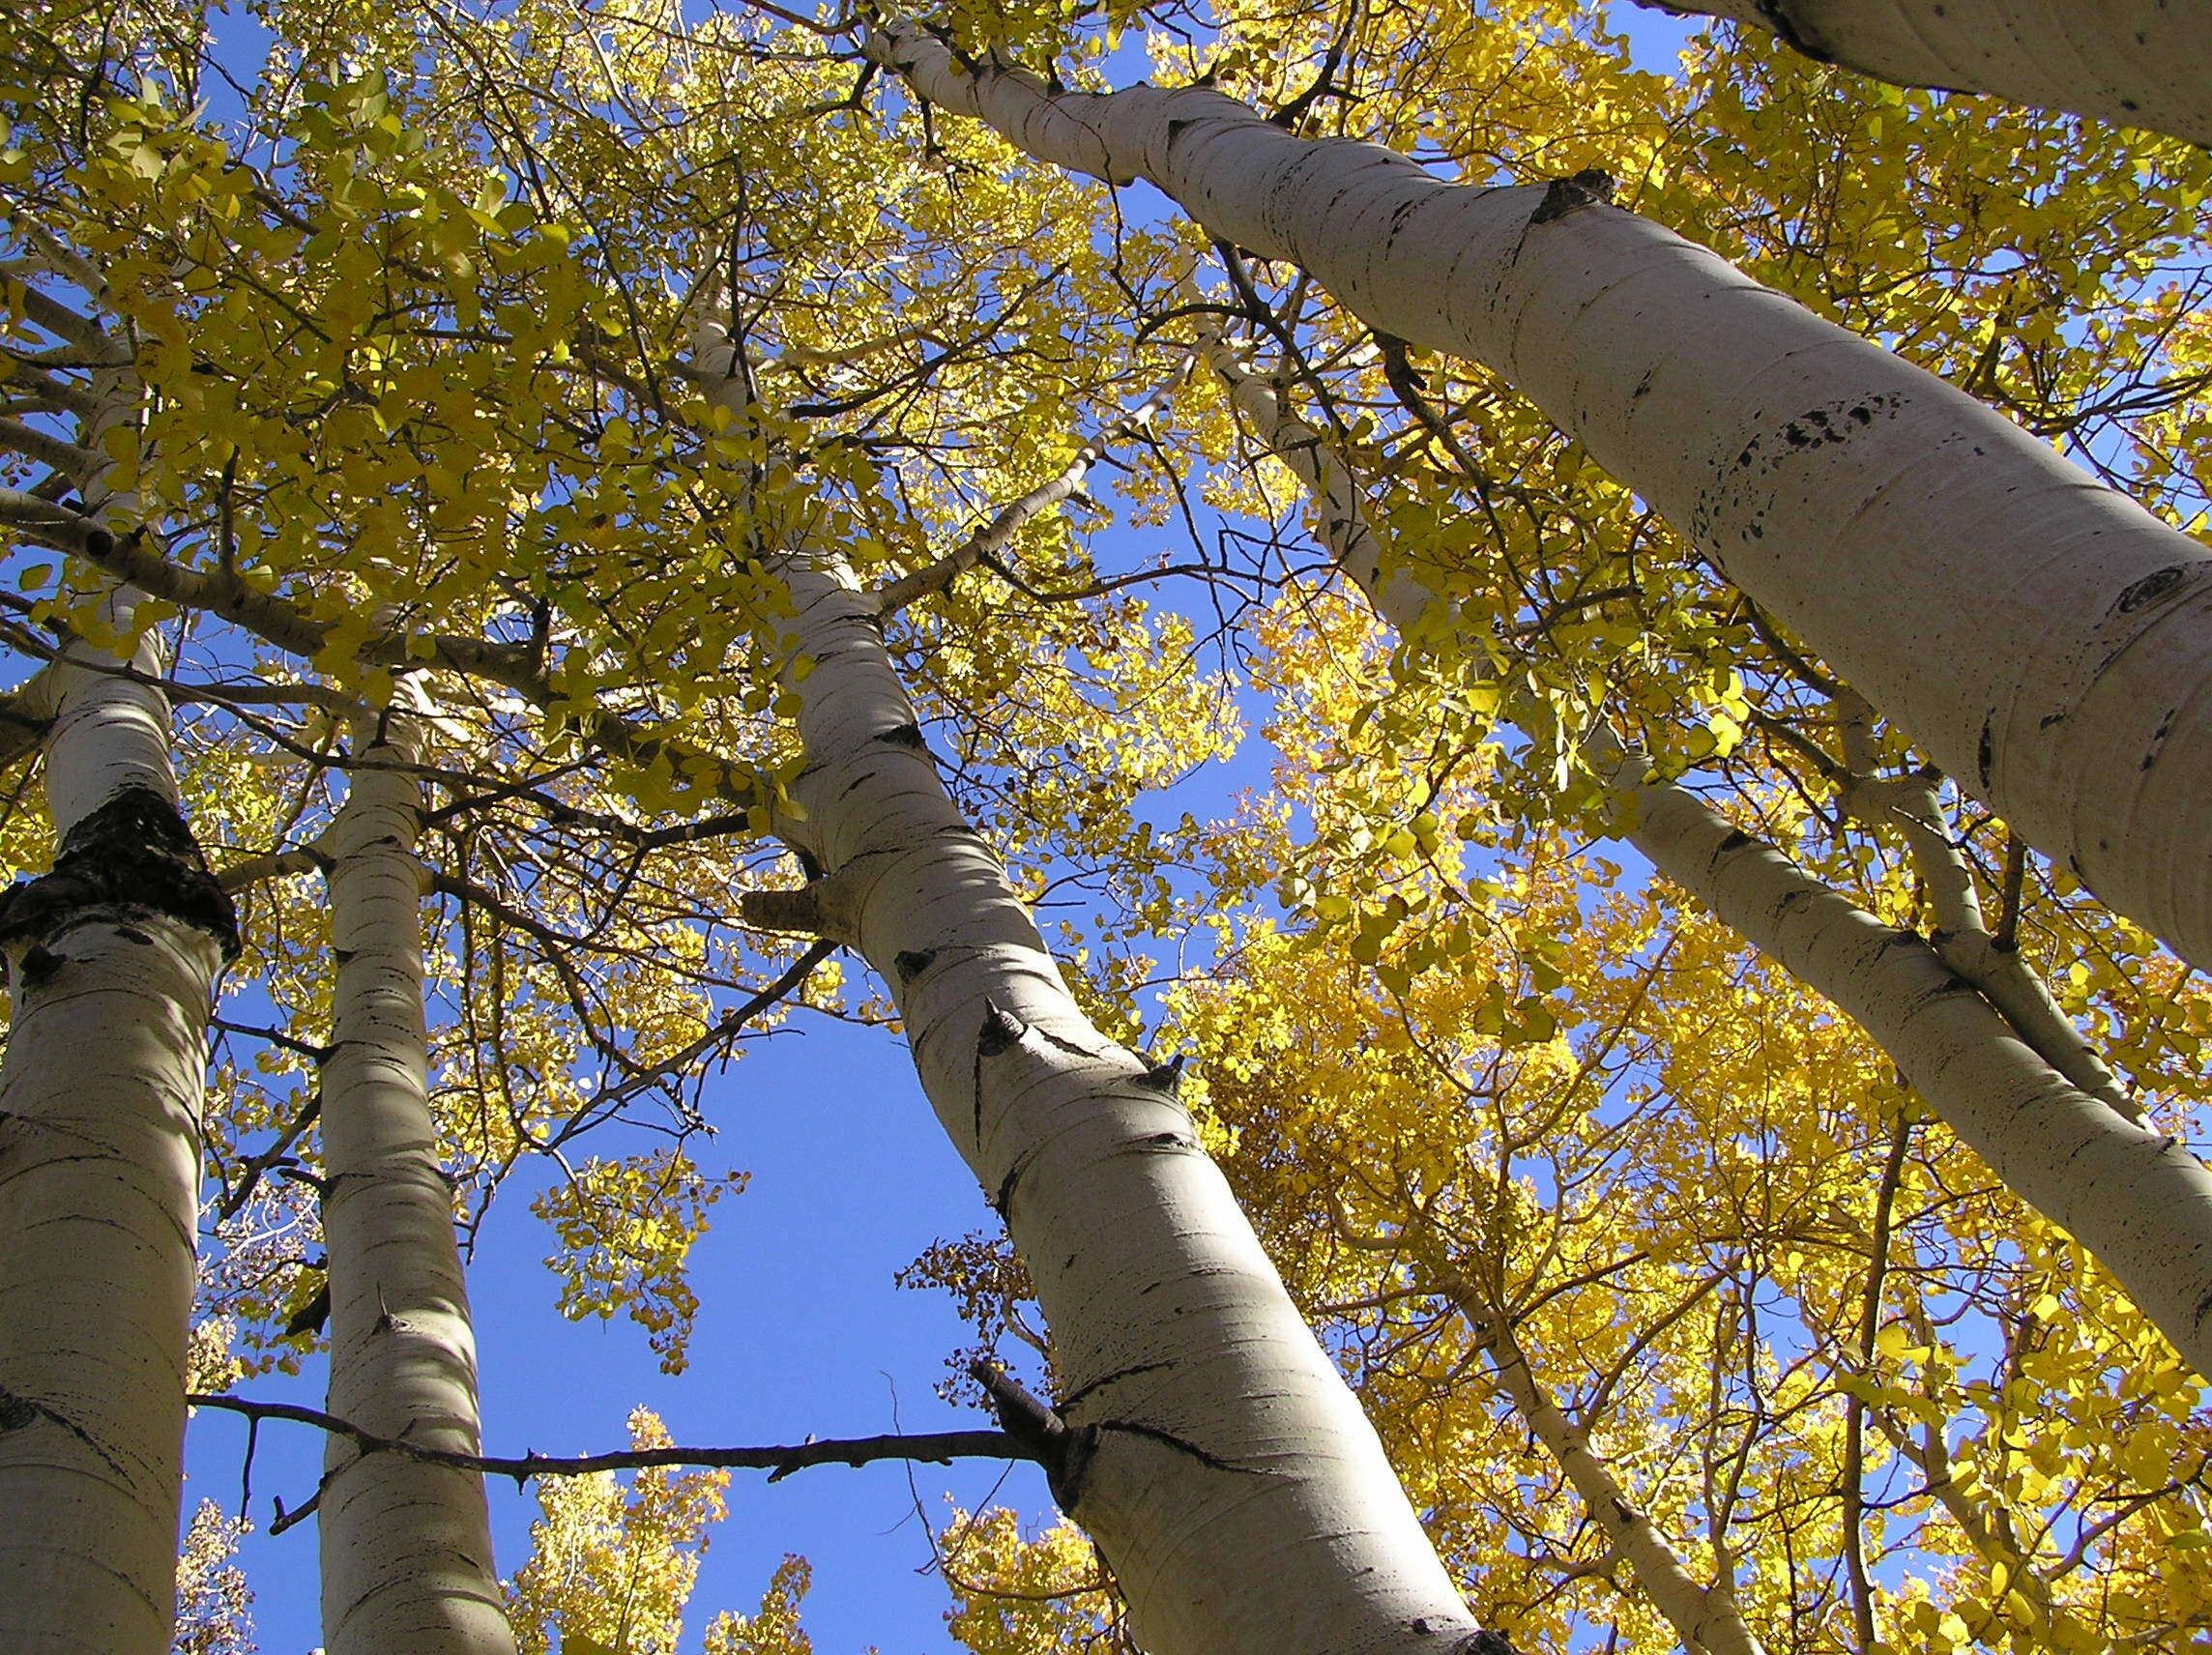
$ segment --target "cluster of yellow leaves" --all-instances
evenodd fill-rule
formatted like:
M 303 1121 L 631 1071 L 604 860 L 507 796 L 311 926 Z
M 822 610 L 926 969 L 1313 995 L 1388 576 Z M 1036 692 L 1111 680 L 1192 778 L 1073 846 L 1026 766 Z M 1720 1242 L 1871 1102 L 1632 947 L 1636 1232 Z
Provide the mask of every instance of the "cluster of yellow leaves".
M 568 1655 L 674 1655 L 709 1527 L 723 1516 L 727 1472 L 647 1469 L 632 1473 L 626 1489 L 613 1472 L 543 1480 L 538 1495 L 542 1516 L 532 1526 L 532 1555 L 509 1582 L 509 1611 L 523 1655 L 546 1655 L 557 1646 Z M 629 1446 L 638 1449 L 670 1446 L 672 1441 L 657 1416 L 640 1407 L 629 1415 Z
M 214 1500 L 202 1500 L 192 1512 L 180 1548 L 177 1571 L 177 1624 L 171 1655 L 253 1655 L 252 1591 L 233 1560 L 241 1536 L 248 1529 L 245 1520 L 226 1518 Z
M 709 1177 L 681 1150 L 665 1149 L 621 1160 L 591 1159 L 534 1199 L 531 1209 L 552 1226 L 563 1247 L 545 1262 L 562 1284 L 558 1308 L 573 1321 L 592 1315 L 609 1321 L 620 1311 L 645 1327 L 664 1372 L 681 1373 L 686 1364 L 685 1346 L 699 1303 L 683 1267 L 690 1248 L 707 1228 L 709 1209 L 724 1196 L 742 1191 L 747 1178 L 742 1172 Z
M 1130 1649 L 1103 1571 L 1089 1539 L 1064 1518 L 1034 1533 L 1026 1532 L 1011 1510 L 994 1508 L 976 1516 L 955 1510 L 939 1540 L 939 1570 L 954 1602 L 946 1619 L 952 1636 L 976 1655 L 1106 1655 Z
M 626 1486 L 614 1472 L 545 1480 L 539 1487 L 540 1519 L 532 1525 L 532 1554 L 509 1585 L 508 1610 L 523 1655 L 677 1655 L 684 1618 L 712 1525 L 725 1516 L 726 1472 L 648 1468 L 630 1474 Z M 811 1640 L 800 1623 L 800 1610 L 811 1578 L 805 1558 L 788 1554 L 774 1572 L 753 1614 L 719 1613 L 704 1629 L 703 1655 L 811 1655 Z M 639 1407 L 628 1417 L 631 1449 L 666 1448 L 672 1441 L 657 1416 Z

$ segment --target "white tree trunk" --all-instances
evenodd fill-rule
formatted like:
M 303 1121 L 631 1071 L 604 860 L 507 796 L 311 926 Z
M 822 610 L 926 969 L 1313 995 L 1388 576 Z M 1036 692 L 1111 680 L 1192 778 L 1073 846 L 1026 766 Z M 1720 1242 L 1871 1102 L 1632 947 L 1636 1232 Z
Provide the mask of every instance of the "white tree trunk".
M 171 1636 L 189 1315 L 192 1296 L 206 1023 L 213 979 L 235 934 L 229 913 L 179 814 L 168 752 L 167 704 L 158 691 L 116 676 L 114 659 L 83 647 L 44 679 L 56 714 L 46 744 L 45 788 L 59 846 L 55 872 L 13 893 L 1 919 L 15 1005 L 0 1080 L 0 1647 L 15 1655 L 166 1655 Z M 149 635 L 130 664 L 158 675 L 162 652 Z M 117 594 L 109 618 L 126 623 L 131 595 Z
M 1150 178 L 1215 236 L 1306 268 L 1372 328 L 1497 369 L 1715 561 L 1728 577 L 1799 634 L 2014 829 L 2196 964 L 2212 961 L 2212 552 L 2105 487 L 1976 400 L 1766 290 L 1706 250 L 1601 201 L 1580 183 L 1499 189 L 1445 186 L 1395 152 L 1349 140 L 1301 141 L 1209 88 L 1052 94 L 1028 74 L 991 66 L 968 72 L 935 39 L 910 29 L 870 43 L 930 102 L 983 119 L 1033 157 L 1106 179 Z
M 415 849 L 422 818 L 419 784 L 403 768 L 418 757 L 418 725 L 407 706 L 361 725 L 348 797 L 325 838 L 336 973 L 332 1054 L 321 1069 L 325 1234 L 332 1303 L 328 1410 L 373 1433 L 461 1453 L 480 1453 L 475 1348 L 447 1180 L 427 1099 L 421 906 L 426 884 Z M 318 1511 L 325 1642 L 332 1655 L 509 1655 L 515 1649 L 493 1562 L 481 1476 L 387 1454 L 363 1456 L 351 1443 L 332 1438 Z
M 923 1087 L 950 1137 L 1005 1220 L 1054 1331 L 1064 1455 L 1053 1477 L 1057 1497 L 1098 1542 L 1129 1603 L 1137 1641 L 1155 1655 L 1331 1655 L 1502 1648 L 1478 1630 L 1412 1514 L 1363 1414 L 1294 1307 L 1175 1095 L 1173 1077 L 1107 1039 L 1085 1019 L 1000 865 L 945 793 L 884 649 L 874 605 L 838 564 L 784 562 L 796 609 L 788 646 L 816 663 L 795 685 L 809 766 L 792 790 L 807 816 L 779 828 L 828 871 L 796 901 L 810 927 L 854 944 L 895 993 Z M 748 902 L 756 921 L 793 905 Z
M 1917 933 L 1888 927 L 1729 822 L 1684 787 L 1635 780 L 1645 768 L 1641 755 L 1618 755 L 1616 784 L 1628 793 L 1620 831 L 1658 872 L 1698 898 L 1755 946 L 1848 1014 L 1885 1051 L 1926 1103 L 2021 1198 L 2074 1235 L 2110 1271 L 2198 1374 L 2212 1371 L 2212 1175 L 2178 1140 L 2148 1129 L 2108 1100 L 2074 1086 Z M 1284 412 L 1270 392 L 1216 351 L 1213 357 L 1246 417 L 1315 495 L 1318 538 L 1401 632 L 1430 632 L 1456 623 L 1408 579 L 1377 588 L 1381 547 L 1352 477 L 1319 434 Z
M 1991 94 L 2018 103 L 2052 107 L 2111 123 L 2170 133 L 2201 145 L 2212 144 L 2212 7 L 2199 0 L 1636 0 L 1650 9 L 1727 19 L 1766 30 L 1807 56 L 1896 83 Z

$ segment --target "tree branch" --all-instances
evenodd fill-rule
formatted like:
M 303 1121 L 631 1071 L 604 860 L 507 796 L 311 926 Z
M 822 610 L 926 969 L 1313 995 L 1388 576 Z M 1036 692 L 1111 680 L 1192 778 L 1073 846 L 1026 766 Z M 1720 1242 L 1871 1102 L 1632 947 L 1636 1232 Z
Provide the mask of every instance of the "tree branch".
M 859 1466 L 888 1460 L 947 1464 L 958 1459 L 1031 1460 L 1033 1452 L 1003 1430 L 890 1435 L 761 1447 L 702 1448 L 675 1446 L 560 1458 L 529 1452 L 520 1457 L 487 1456 L 428 1447 L 400 1438 L 381 1437 L 344 1419 L 303 1406 L 192 1392 L 185 1398 L 189 1406 L 228 1411 L 255 1421 L 274 1419 L 307 1425 L 350 1441 L 363 1454 L 390 1452 L 412 1460 L 484 1474 L 511 1477 L 520 1486 L 538 1477 L 582 1475 L 613 1470 L 673 1467 L 769 1470 L 771 1483 L 804 1468 L 827 1465 Z

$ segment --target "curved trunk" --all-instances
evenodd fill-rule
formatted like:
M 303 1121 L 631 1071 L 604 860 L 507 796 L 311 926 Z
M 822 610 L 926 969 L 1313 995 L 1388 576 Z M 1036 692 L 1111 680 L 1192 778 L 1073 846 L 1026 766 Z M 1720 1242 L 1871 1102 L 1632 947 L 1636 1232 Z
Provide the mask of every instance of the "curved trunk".
M 375 1433 L 467 1454 L 480 1453 L 474 1343 L 452 1219 L 452 1199 L 427 1101 L 421 915 L 424 871 L 413 853 L 422 819 L 419 786 L 403 768 L 417 757 L 412 718 L 396 709 L 366 728 L 347 798 L 325 839 L 336 975 L 332 1054 L 321 1070 L 325 1232 L 332 1305 L 328 1411 Z M 319 1510 L 325 1640 L 333 1655 L 377 1655 L 399 1648 L 427 1655 L 510 1655 L 515 1647 L 494 1570 L 481 1476 L 387 1454 L 366 1456 L 335 1437 L 328 1448 Z
M 1501 189 L 1441 185 L 1403 155 L 1351 140 L 1301 141 L 1211 89 L 1137 87 L 1107 96 L 1049 92 L 1031 76 L 997 66 L 966 71 L 934 38 L 910 29 L 870 43 L 929 102 L 985 120 L 1032 156 L 1107 179 L 1150 178 L 1217 238 L 1304 267 L 1373 329 L 1495 368 L 1653 506 L 1764 608 L 1785 622 L 2019 833 L 2197 965 L 2212 962 L 2212 551 L 2090 479 L 1985 405 L 1751 280 L 1711 253 L 1601 200 L 1602 179 Z
M 237 941 L 231 913 L 181 818 L 169 761 L 167 705 L 158 690 L 116 675 L 117 660 L 80 645 L 44 682 L 55 713 L 45 751 L 45 789 L 60 847 L 52 873 L 9 892 L 0 919 L 15 1003 L 0 1084 L 0 1647 L 29 1655 L 165 1655 L 171 1640 L 189 1318 L 192 1296 L 206 1023 L 214 975 Z M 158 675 L 162 654 L 150 636 L 128 664 Z M 110 619 L 127 624 L 131 594 L 111 600 Z
M 2212 1372 L 2212 1173 L 2180 1144 L 2070 1082 L 1917 933 L 1890 928 L 1719 815 L 1689 790 L 1670 783 L 1631 783 L 1619 831 L 1661 874 L 1698 898 L 1753 945 L 1838 1006 L 1885 1051 L 1929 1107 L 2021 1198 L 2079 1239 L 2117 1279 L 2198 1374 Z M 1401 577 L 1378 590 L 1381 547 L 1350 475 L 1317 432 L 1285 413 L 1265 386 L 1234 371 L 1218 351 L 1214 362 L 1271 448 L 1299 475 L 1317 501 L 1317 537 L 1402 633 L 1454 624 L 1415 584 Z M 1642 772 L 1642 758 L 1624 753 L 1618 769 Z
M 1051 1432 L 1055 1496 L 1096 1539 L 1129 1604 L 1136 1640 L 1158 1655 L 1440 1655 L 1504 1646 L 1479 1631 L 1422 1531 L 1356 1402 L 1297 1314 L 1175 1094 L 1175 1076 L 1112 1042 L 1084 1018 L 1004 872 L 944 791 L 884 648 L 872 601 L 838 564 L 784 563 L 796 611 L 786 647 L 814 665 L 793 681 L 809 766 L 792 789 L 806 817 L 780 828 L 828 872 L 807 889 L 746 904 L 750 918 L 804 925 L 856 946 L 895 993 L 922 1085 L 947 1132 L 1006 1222 L 1052 1326 L 1062 1397 Z
M 2212 144 L 2212 8 L 2193 0 L 1637 0 L 1638 5 L 1680 15 L 1700 15 L 1762 28 L 1806 56 L 1898 84 L 1991 94 L 2007 101 L 2172 134 L 2201 145 Z

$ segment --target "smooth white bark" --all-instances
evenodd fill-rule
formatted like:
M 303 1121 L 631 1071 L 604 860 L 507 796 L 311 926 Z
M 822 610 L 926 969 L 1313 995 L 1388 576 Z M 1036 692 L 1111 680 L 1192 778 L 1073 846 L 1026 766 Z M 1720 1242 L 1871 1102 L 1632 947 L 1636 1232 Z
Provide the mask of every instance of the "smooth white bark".
M 1917 934 L 1886 926 L 1676 786 L 1638 787 L 1630 840 L 1664 875 L 1710 907 L 1716 915 L 1858 1023 L 1891 1058 L 1918 1094 L 2012 1191 L 2079 1240 L 2120 1283 L 2198 1374 L 2212 1372 L 2212 1175 L 2176 1138 L 2148 1129 L 2069 1083 Z
M 164 696 L 121 670 L 160 677 L 166 661 L 159 637 L 145 634 L 122 656 L 80 640 L 26 686 L 27 711 L 46 718 L 43 782 L 57 847 L 55 872 L 10 896 L 4 931 L 14 1009 L 0 1077 L 0 1646 L 15 1655 L 166 1655 L 173 1624 L 189 1326 L 193 1289 L 207 1021 L 215 977 L 236 938 L 234 919 L 181 818 Z M 112 366 L 95 377 L 76 480 L 88 515 L 124 524 L 140 515 L 138 497 L 113 489 L 103 434 L 135 419 L 139 393 L 127 348 L 88 322 L 78 343 Z M 103 623 L 126 638 L 138 593 L 118 587 L 102 602 Z M 97 292 L 97 278 L 63 254 L 60 269 Z M 51 240 L 18 223 L 36 248 Z
M 417 759 L 419 733 L 412 704 L 358 726 L 359 759 L 346 799 L 325 838 L 336 974 L 332 1055 L 322 1067 L 323 1218 L 332 1303 L 328 1411 L 372 1432 L 459 1453 L 480 1453 L 475 1345 L 439 1143 L 427 1099 L 421 907 L 426 881 L 415 850 L 422 817 L 419 784 L 403 768 Z M 481 1476 L 387 1454 L 363 1456 L 351 1443 L 331 1440 L 318 1511 L 325 1642 L 332 1655 L 510 1655 L 515 1647 L 494 1566 Z
M 873 602 L 836 563 L 785 562 L 796 610 L 788 646 L 816 664 L 794 682 L 809 767 L 792 789 L 807 816 L 783 829 L 829 872 L 812 889 L 819 927 L 858 947 L 896 995 L 922 1085 L 947 1132 L 1004 1217 L 1050 1322 L 1074 1459 L 1056 1480 L 1062 1500 L 1100 1545 L 1129 1603 L 1136 1640 L 1154 1655 L 1303 1655 L 1467 1650 L 1482 1637 L 1418 1524 L 1355 1401 L 1304 1324 L 1174 1095 L 1173 1079 L 1105 1037 L 1083 1016 L 1001 866 L 945 793 L 883 646 Z
M 1592 755 L 1613 767 L 1624 801 L 1619 829 L 1658 872 L 1698 898 L 1755 946 L 1843 1010 L 1888 1055 L 1926 1103 L 2017 1195 L 2083 1243 L 2200 1374 L 2212 1371 L 2212 1175 L 2178 1140 L 2148 1129 L 2106 1096 L 2082 1091 L 2045 1057 L 1918 933 L 1890 928 L 1728 821 L 1684 787 L 1641 779 L 1645 764 L 1601 731 Z M 1456 623 L 1410 578 L 1381 582 L 1381 542 L 1349 472 L 1319 434 L 1284 411 L 1267 388 L 1216 349 L 1212 358 L 1260 435 L 1304 481 L 1316 500 L 1316 537 L 1400 630 L 1428 634 Z M 1954 891 L 1949 905 L 1963 919 L 1965 900 Z
M 2057 109 L 2212 145 L 2212 8 L 2197 0 L 1637 0 L 1650 9 L 1726 19 L 1765 29 L 1807 56 L 1899 84 L 1986 93 L 2019 103 Z
M 118 803 L 160 816 L 182 836 L 167 749 L 167 709 L 159 693 L 98 669 L 103 658 L 88 649 L 47 676 L 55 711 L 45 754 L 45 785 L 66 871 L 73 847 L 90 856 L 86 887 L 47 886 L 59 900 L 28 929 L 11 910 L 8 951 L 15 1008 L 0 1078 L 0 1647 L 18 1655 L 164 1655 L 171 1638 L 188 1328 L 192 1292 L 206 1019 L 221 945 L 206 928 L 96 887 L 116 860 L 146 857 L 144 842 L 99 833 Z M 158 674 L 162 655 L 150 636 L 133 661 Z M 109 613 L 126 619 L 127 595 Z
M 930 102 L 983 119 L 1033 157 L 1106 179 L 1149 178 L 1215 236 L 1308 270 L 1376 330 L 1497 369 L 1831 663 L 1953 776 L 2107 902 L 2200 965 L 2212 960 L 2212 551 L 2103 486 L 1986 406 L 1753 281 L 1712 254 L 1562 180 L 1547 189 L 1442 186 L 1409 159 L 1371 144 L 1296 139 L 1209 88 L 1057 94 L 1006 68 L 964 69 L 935 38 L 908 29 L 871 44 Z

